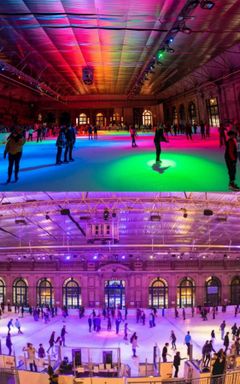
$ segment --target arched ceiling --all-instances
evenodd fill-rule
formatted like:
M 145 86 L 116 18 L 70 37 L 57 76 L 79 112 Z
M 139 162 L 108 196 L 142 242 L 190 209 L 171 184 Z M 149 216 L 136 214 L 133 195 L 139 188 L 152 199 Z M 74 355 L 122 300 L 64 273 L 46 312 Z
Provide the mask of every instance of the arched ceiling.
M 161 66 L 156 66 L 154 71 L 144 83 L 143 87 L 135 91 L 144 95 L 156 96 L 165 88 L 238 42 L 240 35 L 240 0 L 215 0 L 215 5 L 212 10 L 205 10 L 199 6 L 189 9 L 192 0 L 150 0 L 146 1 L 126 0 L 80 0 L 5 0 L 0 3 L 0 63 L 7 63 L 35 80 L 42 88 L 47 86 L 61 96 L 83 96 L 95 94 L 108 95 L 112 94 L 127 95 L 133 91 L 159 49 L 170 35 L 172 29 L 183 15 L 188 15 L 184 23 L 193 30 L 189 35 L 180 32 L 174 34 L 173 53 L 166 53 Z M 82 69 L 85 65 L 94 69 L 94 80 L 92 85 L 85 85 L 82 80 Z M 18 80 L 21 81 L 21 75 L 16 73 Z
M 232 259 L 239 259 L 240 240 L 240 194 L 224 193 L 116 193 L 84 192 L 25 192 L 13 193 L 0 193 L 1 200 L 0 211 L 0 261 L 15 260 L 20 256 L 28 259 L 42 257 L 48 261 L 53 258 L 64 258 L 68 255 L 91 260 L 97 253 L 97 258 L 108 258 L 125 256 L 143 260 L 151 258 L 159 260 L 164 260 L 174 255 L 178 258 L 186 259 L 205 257 L 211 260 L 223 258 L 226 253 Z M 89 242 L 88 227 L 92 224 L 113 224 L 119 231 L 118 242 L 114 242 L 115 237 L 110 230 L 110 237 L 105 241 Z M 212 211 L 212 215 L 208 216 L 203 212 L 207 209 Z M 104 219 L 104 213 L 107 209 L 108 215 L 107 220 Z

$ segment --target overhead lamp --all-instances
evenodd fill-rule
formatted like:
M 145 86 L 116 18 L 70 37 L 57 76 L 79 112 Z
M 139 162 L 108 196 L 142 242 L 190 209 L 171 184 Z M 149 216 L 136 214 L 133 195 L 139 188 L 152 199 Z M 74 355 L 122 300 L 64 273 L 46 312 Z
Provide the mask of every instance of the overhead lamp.
M 203 213 L 205 217 L 206 216 L 212 216 L 213 215 L 213 211 L 210 209 L 204 209 Z
M 168 46 L 166 46 L 166 51 L 169 53 L 174 53 L 175 51 L 172 47 Z
M 188 9 L 191 10 L 195 8 L 199 5 L 199 0 L 192 0 L 188 5 Z
M 15 224 L 22 225 L 26 225 L 27 223 L 25 219 L 15 219 Z
M 155 222 L 159 222 L 161 220 L 161 216 L 159 215 L 151 215 L 150 217 L 150 221 Z
M 185 25 L 181 27 L 180 31 L 185 34 L 191 34 L 192 32 L 191 28 L 190 28 Z
M 70 215 L 70 210 L 68 209 L 61 209 L 60 211 L 61 215 Z
M 200 7 L 203 9 L 211 10 L 215 5 L 216 4 L 212 1 L 208 0 L 201 0 L 200 3 Z
M 108 220 L 109 216 L 109 212 L 108 209 L 105 209 L 103 215 L 104 220 Z

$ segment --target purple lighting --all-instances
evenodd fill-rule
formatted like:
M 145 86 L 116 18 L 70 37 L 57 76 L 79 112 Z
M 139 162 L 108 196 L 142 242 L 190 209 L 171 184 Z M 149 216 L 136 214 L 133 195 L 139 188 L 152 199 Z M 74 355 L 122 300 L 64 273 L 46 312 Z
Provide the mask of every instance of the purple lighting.
M 124 256 L 123 254 L 122 259 L 125 259 L 125 255 Z
M 66 256 L 66 260 L 70 260 L 71 256 L 67 255 L 69 256 Z
M 98 256 L 96 255 L 94 255 L 93 258 L 95 260 L 97 260 Z

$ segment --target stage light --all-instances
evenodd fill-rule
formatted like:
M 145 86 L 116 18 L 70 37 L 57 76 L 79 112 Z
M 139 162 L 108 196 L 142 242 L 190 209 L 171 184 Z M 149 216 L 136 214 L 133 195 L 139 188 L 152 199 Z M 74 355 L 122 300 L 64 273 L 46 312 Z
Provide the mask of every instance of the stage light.
M 164 56 L 165 49 L 163 48 L 161 48 L 157 53 L 156 58 L 157 56 L 157 61 L 161 61 L 159 60 L 162 59 Z
M 158 215 L 151 215 L 150 217 L 150 221 L 155 222 L 159 222 L 161 220 L 161 216 L 157 214 Z
M 125 255 L 122 255 L 122 259 L 125 259 L 126 258 Z
M 179 26 L 175 26 L 177 27 L 173 27 L 171 30 L 172 33 L 175 34 L 179 32 L 180 30 Z
M 93 258 L 95 260 L 97 260 L 98 256 L 96 255 L 94 255 Z
M 200 7 L 203 9 L 211 10 L 215 5 L 216 4 L 212 1 L 208 0 L 201 0 L 200 3 Z
M 206 216 L 212 216 L 213 215 L 213 211 L 210 209 L 204 209 L 203 213 L 205 217 Z
M 70 215 L 70 210 L 68 209 L 61 209 L 60 211 L 61 215 Z
M 184 25 L 181 29 L 180 31 L 185 34 L 191 34 L 192 32 L 191 28 L 188 27 Z
M 69 254 L 67 257 L 66 255 L 66 260 L 70 260 L 71 256 Z
M 105 209 L 103 215 L 104 220 L 108 220 L 109 216 L 109 212 L 108 209 Z

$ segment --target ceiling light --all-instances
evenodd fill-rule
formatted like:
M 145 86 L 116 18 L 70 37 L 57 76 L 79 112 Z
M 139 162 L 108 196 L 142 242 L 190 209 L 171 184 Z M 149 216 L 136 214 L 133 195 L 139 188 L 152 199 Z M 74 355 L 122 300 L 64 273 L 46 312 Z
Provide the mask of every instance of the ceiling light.
M 15 224 L 24 225 L 28 224 L 27 223 L 25 219 L 15 219 Z
M 61 209 L 60 211 L 61 215 L 70 215 L 70 210 L 68 209 Z
M 175 26 L 177 27 L 173 27 L 171 30 L 171 33 L 175 34 L 179 32 L 180 30 L 179 26 Z
M 191 34 L 192 32 L 191 28 L 188 27 L 184 25 L 181 29 L 180 31 L 185 34 Z
M 203 213 L 205 217 L 206 216 L 212 216 L 213 215 L 213 211 L 210 209 L 204 209 Z
M 172 47 L 168 46 L 167 45 L 166 50 L 168 53 L 174 53 L 175 51 Z
M 108 220 L 109 216 L 109 212 L 108 209 L 105 209 L 103 215 L 104 220 Z
M 151 215 L 150 217 L 150 221 L 155 222 L 159 222 L 161 220 L 161 216 L 159 215 Z
M 200 7 L 203 9 L 211 10 L 215 5 L 216 4 L 212 1 L 208 0 L 201 0 L 200 3 Z

